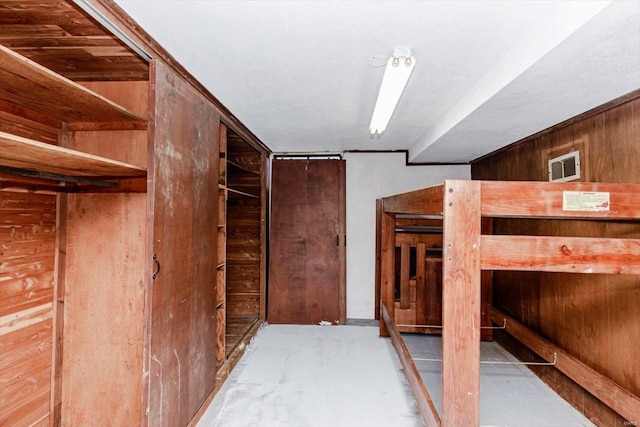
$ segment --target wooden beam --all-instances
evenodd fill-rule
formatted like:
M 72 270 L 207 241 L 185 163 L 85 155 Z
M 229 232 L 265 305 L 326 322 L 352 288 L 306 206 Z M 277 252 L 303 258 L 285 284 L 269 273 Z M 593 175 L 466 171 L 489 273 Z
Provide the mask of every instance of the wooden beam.
M 509 182 L 501 181 L 480 181 L 482 188 L 482 215 L 493 217 L 527 217 L 601 219 L 611 220 L 616 219 L 640 219 L 640 185 L 632 184 L 586 183 L 558 183 L 513 181 Z M 580 192 L 602 192 L 609 193 L 610 197 L 608 208 L 599 211 L 575 211 L 563 210 L 563 196 L 567 191 Z
M 378 321 L 380 318 L 381 283 L 381 278 L 380 274 L 381 264 L 381 235 L 382 213 L 382 199 L 376 199 L 376 230 L 375 245 L 376 243 L 375 252 L 375 281 L 374 318 Z
M 589 238 L 554 236 L 483 235 L 481 239 L 482 255 L 482 270 L 509 270 L 577 273 L 627 274 L 640 274 L 640 239 L 623 239 Z
M 427 262 L 426 255 L 426 246 L 423 242 L 416 245 L 416 323 L 421 324 L 425 324 L 427 311 L 426 308 L 427 289 L 426 285 L 427 281 L 427 270 L 426 266 Z M 429 282 L 430 286 L 435 286 L 435 279 L 434 281 Z
M 395 245 L 394 241 L 395 229 L 395 214 L 391 214 L 383 212 L 381 216 L 381 244 L 380 248 L 381 252 L 380 278 L 381 282 L 381 306 L 386 305 L 391 308 L 391 315 L 393 318 L 395 275 Z M 384 322 L 380 322 L 380 336 L 388 337 L 389 335 Z
M 442 424 L 448 426 L 466 426 L 479 425 L 480 325 L 481 297 L 480 240 L 481 228 L 480 205 L 480 181 L 451 181 L 447 180 L 444 185 L 443 256 L 443 271 L 442 284 L 443 288 L 442 393 Z
M 383 198 L 383 211 L 391 213 L 421 214 L 442 215 L 443 191 L 443 185 L 435 186 Z
M 410 287 L 409 283 L 410 279 L 410 245 L 407 243 L 402 243 L 401 246 L 400 277 L 400 309 L 406 309 L 410 308 Z
M 492 308 L 492 320 L 496 323 L 502 323 L 506 318 L 506 332 L 518 340 L 541 357 L 550 362 L 554 360 L 554 353 L 556 361 L 555 367 L 627 420 L 636 424 L 640 419 L 640 398 L 631 393 L 614 382 L 609 378 L 599 373 L 560 348 L 531 330 L 511 317 L 497 309 Z
M 441 425 L 441 421 L 434 404 L 415 365 L 407 347 L 397 329 L 384 303 L 382 305 L 382 319 L 381 323 L 385 323 L 386 327 L 390 334 L 391 340 L 400 360 L 402 367 L 415 399 L 421 417 L 426 427 L 436 427 Z

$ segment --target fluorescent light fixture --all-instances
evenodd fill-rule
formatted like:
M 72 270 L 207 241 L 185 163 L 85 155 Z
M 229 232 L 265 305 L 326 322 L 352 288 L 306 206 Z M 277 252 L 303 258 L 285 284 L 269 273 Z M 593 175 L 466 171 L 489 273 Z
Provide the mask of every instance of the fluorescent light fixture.
M 388 60 L 380 89 L 374 110 L 369 128 L 371 135 L 382 134 L 385 130 L 415 66 L 416 60 L 411 54 L 411 50 L 407 48 L 395 48 L 392 57 Z

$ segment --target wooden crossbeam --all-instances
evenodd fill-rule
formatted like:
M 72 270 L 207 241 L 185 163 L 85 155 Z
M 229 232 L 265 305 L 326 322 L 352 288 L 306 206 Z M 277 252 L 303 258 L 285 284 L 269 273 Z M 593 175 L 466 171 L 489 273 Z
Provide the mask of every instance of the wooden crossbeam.
M 426 427 L 437 427 L 441 425 L 441 421 L 434 404 L 415 365 L 411 356 L 384 303 L 381 307 L 382 321 L 389 332 L 392 342 L 400 360 L 402 367 L 415 399 L 421 417 Z
M 640 398 L 634 395 L 611 380 L 580 361 L 557 346 L 529 329 L 524 325 L 496 308 L 492 308 L 492 321 L 499 324 L 506 318 L 506 332 L 518 340 L 545 360 L 552 361 L 556 354 L 556 363 L 555 367 L 627 420 L 635 422 L 640 419 Z
M 396 195 L 388 197 L 383 199 L 383 208 L 384 212 L 426 215 L 441 215 L 443 211 L 443 184 L 435 186 Z
M 507 270 L 582 273 L 627 274 L 640 274 L 640 239 L 583 238 L 577 237 L 545 236 L 482 235 L 481 240 L 481 255 L 482 269 L 489 270 Z
M 592 219 L 612 220 L 617 219 L 640 219 L 640 185 L 626 184 L 592 183 L 557 183 L 510 181 L 480 181 L 482 190 L 482 205 L 481 212 L 483 216 L 496 217 L 519 217 L 528 218 L 541 217 L 545 218 Z M 607 208 L 600 211 L 571 211 L 563 209 L 563 197 L 567 191 L 576 192 L 598 192 L 609 193 L 610 199 Z

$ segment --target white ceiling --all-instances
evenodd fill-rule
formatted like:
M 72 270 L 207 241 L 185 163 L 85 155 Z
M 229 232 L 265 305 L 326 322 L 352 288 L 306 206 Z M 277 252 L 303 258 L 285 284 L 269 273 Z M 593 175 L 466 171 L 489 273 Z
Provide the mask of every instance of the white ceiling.
M 640 87 L 640 0 L 592 1 L 311 1 L 115 0 L 274 152 L 334 152 L 346 150 L 383 150 L 408 149 L 413 162 L 467 162 Z M 370 137 L 368 127 L 384 68 L 369 65 L 391 54 L 394 47 L 410 47 L 417 61 L 416 67 L 387 129 L 381 137 Z

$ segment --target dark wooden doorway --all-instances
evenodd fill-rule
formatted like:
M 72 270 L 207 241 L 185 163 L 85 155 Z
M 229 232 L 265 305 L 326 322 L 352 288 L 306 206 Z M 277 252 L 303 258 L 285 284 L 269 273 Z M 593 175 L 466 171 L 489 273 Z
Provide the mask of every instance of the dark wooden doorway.
M 346 288 L 345 181 L 345 162 L 341 160 L 306 160 L 273 160 L 272 167 L 271 217 L 268 305 L 267 317 L 270 323 L 302 324 L 316 324 L 322 321 L 344 324 L 346 320 Z

